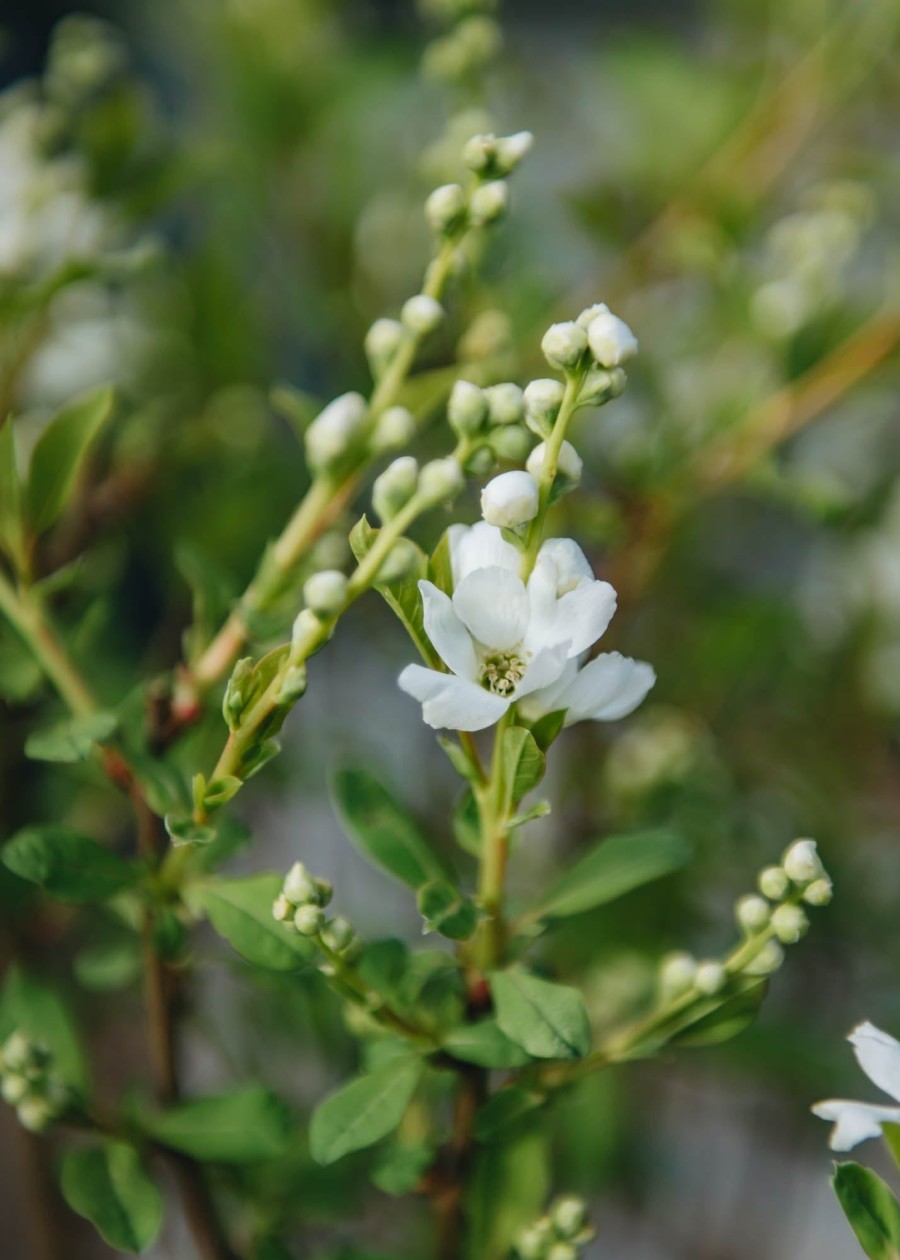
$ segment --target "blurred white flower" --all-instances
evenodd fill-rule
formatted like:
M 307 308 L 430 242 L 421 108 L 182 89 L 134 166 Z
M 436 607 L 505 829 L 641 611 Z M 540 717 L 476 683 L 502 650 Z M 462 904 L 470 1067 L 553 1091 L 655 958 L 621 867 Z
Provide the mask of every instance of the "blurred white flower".
M 836 1151 L 848 1151 L 862 1141 L 880 1135 L 883 1123 L 900 1123 L 900 1106 L 890 1106 L 838 1099 L 830 1099 L 817 1104 L 811 1109 L 818 1117 L 836 1123 L 830 1139 L 830 1148 Z M 872 1082 L 900 1103 L 900 1043 L 867 1021 L 856 1027 L 848 1037 L 860 1066 Z

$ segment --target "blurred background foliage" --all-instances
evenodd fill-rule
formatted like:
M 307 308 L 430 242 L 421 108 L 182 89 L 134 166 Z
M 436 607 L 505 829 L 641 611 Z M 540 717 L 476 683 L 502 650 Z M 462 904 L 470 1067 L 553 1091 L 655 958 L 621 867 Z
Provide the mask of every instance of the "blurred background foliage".
M 817 1096 L 850 1090 L 852 1066 L 840 1038 L 861 1017 L 900 1026 L 897 838 L 900 807 L 900 429 L 898 422 L 898 6 L 878 0 L 710 0 L 692 5 L 509 3 L 505 51 L 478 94 L 419 73 L 428 27 L 407 5 L 311 0 L 186 0 L 174 7 L 127 0 L 114 5 L 22 5 L 6 19 L 0 123 L 0 401 L 35 439 L 53 406 L 89 385 L 112 378 L 119 389 L 117 419 L 63 523 L 44 540 L 35 563 L 54 585 L 56 613 L 102 700 L 141 709 L 146 681 L 172 667 L 193 607 L 212 620 L 242 587 L 306 484 L 296 417 L 342 390 L 367 387 L 362 338 L 370 323 L 415 290 L 428 239 L 420 204 L 486 111 L 500 133 L 529 127 L 538 144 L 516 186 L 514 211 L 478 280 L 457 292 L 450 333 L 430 349 L 433 385 L 461 333 L 516 380 L 541 374 L 540 333 L 593 300 L 605 300 L 635 328 L 642 346 L 625 396 L 575 433 L 587 467 L 582 493 L 559 507 L 559 531 L 573 534 L 621 595 L 609 643 L 653 662 L 660 678 L 648 704 L 618 728 L 580 727 L 564 736 L 555 758 L 554 811 L 521 841 L 514 878 L 524 888 L 603 831 L 664 821 L 691 838 L 696 858 L 687 873 L 571 923 L 549 946 L 584 982 L 597 1026 L 615 1020 L 650 988 L 658 954 L 674 947 L 717 953 L 729 939 L 732 901 L 795 834 L 816 836 L 838 895 L 774 983 L 759 1021 L 731 1043 L 588 1081 L 556 1109 L 553 1137 L 560 1187 L 590 1196 L 601 1233 L 588 1254 L 642 1260 L 838 1260 L 853 1246 L 826 1188 L 825 1131 L 806 1112 Z M 374 761 L 430 822 L 436 844 L 449 844 L 453 776 L 393 682 L 409 651 L 388 611 L 370 599 L 347 619 L 286 733 L 286 754 L 250 788 L 240 810 L 251 835 L 233 869 L 283 869 L 298 856 L 336 883 L 339 905 L 370 935 L 417 931 L 415 914 L 381 876 L 362 868 L 335 821 L 326 786 L 336 764 Z M 205 1086 L 257 1074 L 302 1112 L 350 1066 L 353 1045 L 319 982 L 258 975 L 202 936 L 188 1010 L 188 1082 Z M 96 1078 L 121 1086 L 144 1075 L 137 962 L 128 935 L 105 911 L 87 921 L 41 903 L 0 866 L 4 956 L 22 958 L 67 994 L 87 1035 Z M 403 1209 L 370 1187 L 367 1160 L 348 1160 L 325 1180 L 300 1141 L 279 1172 L 230 1171 L 235 1204 L 255 1177 L 256 1208 L 244 1227 L 268 1260 L 283 1234 L 302 1255 L 415 1254 L 425 1208 Z M 23 741 L 57 706 L 6 626 L 0 627 L 0 795 L 4 836 L 28 821 L 68 819 L 122 844 L 128 815 L 85 767 L 54 768 L 23 758 Z M 16 1256 L 100 1255 L 103 1247 L 54 1200 L 43 1173 L 49 1157 L 3 1113 L 3 1214 Z M 208 762 L 222 736 L 216 710 L 170 753 L 186 769 Z M 154 1255 L 188 1255 L 190 1246 L 172 1225 Z M 269 390 L 280 381 L 299 391 L 287 409 Z M 317 1251 L 327 1224 L 348 1250 Z

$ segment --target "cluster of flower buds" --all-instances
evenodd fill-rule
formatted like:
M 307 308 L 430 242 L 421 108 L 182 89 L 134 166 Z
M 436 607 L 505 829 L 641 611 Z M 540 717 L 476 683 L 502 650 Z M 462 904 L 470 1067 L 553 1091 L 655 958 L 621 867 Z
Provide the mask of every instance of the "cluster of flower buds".
M 469 227 L 485 227 L 497 222 L 506 213 L 509 202 L 508 177 L 528 153 L 533 143 L 532 133 L 524 131 L 510 136 L 498 137 L 491 134 L 481 134 L 470 137 L 463 150 L 463 161 L 474 177 L 474 185 L 468 189 L 459 183 L 446 183 L 435 189 L 426 200 L 425 211 L 429 225 L 437 236 L 457 240 Z
M 359 939 L 351 924 L 342 915 L 327 919 L 325 910 L 332 898 L 332 887 L 328 882 L 312 876 L 302 862 L 296 862 L 287 874 L 281 892 L 273 904 L 273 917 L 306 937 L 314 939 L 328 953 L 343 958 L 351 958 L 359 950 Z
M 372 496 L 373 509 L 383 524 L 391 520 L 417 495 L 425 505 L 435 505 L 452 500 L 460 493 L 465 484 L 463 472 L 457 460 L 451 457 L 440 458 L 430 461 L 421 468 L 413 456 L 401 456 L 394 460 L 374 482 Z
M 516 1241 L 514 1254 L 521 1260 L 576 1260 L 580 1250 L 595 1236 L 595 1230 L 588 1224 L 586 1203 L 576 1196 L 565 1196 L 556 1200 L 547 1214 L 521 1232 Z
M 454 23 L 448 32 L 431 41 L 423 56 L 423 70 L 426 75 L 442 82 L 457 83 L 479 75 L 495 60 L 502 47 L 502 32 L 499 24 L 490 14 L 497 7 L 493 0 L 421 0 L 427 15 L 445 23 Z
M 709 997 L 724 988 L 729 978 L 739 973 L 745 976 L 765 976 L 779 969 L 784 957 L 783 946 L 798 942 L 808 930 L 809 921 L 802 903 L 818 907 L 828 905 L 832 896 L 832 885 L 819 857 L 815 841 L 805 838 L 794 841 L 784 853 L 781 865 L 763 868 L 758 879 L 759 891 L 741 896 L 735 904 L 735 919 L 745 938 L 743 944 L 726 960 L 697 960 L 685 951 L 671 954 L 661 962 L 660 985 L 664 998 L 677 997 L 692 991 Z
M 28 1131 L 41 1132 L 55 1119 L 64 1113 L 71 1102 L 70 1090 L 53 1074 L 50 1052 L 44 1047 L 32 1041 L 20 1030 L 11 1034 L 0 1049 L 0 1093 L 5 1101 L 16 1108 L 19 1121 Z
M 524 413 L 523 390 L 518 386 L 509 382 L 482 388 L 466 380 L 458 380 L 453 388 L 448 404 L 448 421 L 467 450 L 466 465 L 475 473 L 489 472 L 499 460 L 520 463 L 526 459 L 532 440 L 523 423 Z

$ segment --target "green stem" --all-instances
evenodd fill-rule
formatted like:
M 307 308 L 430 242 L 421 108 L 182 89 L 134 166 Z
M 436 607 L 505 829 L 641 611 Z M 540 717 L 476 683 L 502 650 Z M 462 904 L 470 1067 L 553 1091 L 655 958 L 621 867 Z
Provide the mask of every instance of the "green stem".
M 502 748 L 504 735 L 512 721 L 513 710 L 512 706 L 497 724 L 488 781 L 475 793 L 480 819 L 482 846 L 478 893 L 479 902 L 486 916 L 473 947 L 475 957 L 481 970 L 490 970 L 502 958 L 507 936 L 504 918 L 504 889 L 508 855 L 509 787 L 506 780 Z
M 97 711 L 99 705 L 70 662 L 65 651 L 49 623 L 38 599 L 30 592 L 14 586 L 0 570 L 0 609 L 19 634 L 52 684 L 73 714 L 77 716 L 87 716 Z
M 553 482 L 557 473 L 560 454 L 572 417 L 577 409 L 578 399 L 587 370 L 584 366 L 567 377 L 564 395 L 550 436 L 546 439 L 544 460 L 539 486 L 539 508 L 537 514 L 528 527 L 522 562 L 522 578 L 526 581 L 532 572 L 543 537 Z

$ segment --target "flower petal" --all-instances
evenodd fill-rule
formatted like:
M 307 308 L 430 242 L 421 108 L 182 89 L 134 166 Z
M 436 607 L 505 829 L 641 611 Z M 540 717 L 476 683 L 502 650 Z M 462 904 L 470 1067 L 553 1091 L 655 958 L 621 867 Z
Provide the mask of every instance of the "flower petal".
M 465 731 L 477 731 L 494 724 L 508 709 L 510 701 L 494 694 L 465 679 L 431 670 L 419 665 L 410 665 L 403 670 L 398 680 L 401 689 L 422 703 L 423 719 L 432 728 Z
M 543 648 L 529 661 L 523 677 L 516 690 L 514 698 L 526 697 L 535 692 L 550 688 L 561 676 L 566 669 L 569 649 L 568 643 L 564 642 L 549 648 Z
M 573 589 L 583 581 L 590 581 L 594 579 L 594 574 L 590 564 L 581 548 L 574 540 L 567 538 L 547 539 L 542 545 L 538 553 L 538 559 L 547 558 L 552 559 L 557 571 L 557 592 L 560 596 Z
M 813 1113 L 821 1118 L 836 1123 L 829 1144 L 833 1151 L 848 1151 L 860 1142 L 870 1138 L 880 1136 L 882 1123 L 900 1123 L 900 1108 L 882 1106 L 847 1100 L 834 1099 L 821 1102 L 812 1108 Z
M 568 709 L 566 726 L 586 719 L 597 720 L 614 720 L 631 712 L 643 699 L 655 681 L 655 673 L 650 665 L 623 656 L 617 652 L 600 655 L 585 665 L 563 694 L 557 696 L 557 707 Z
M 863 1070 L 872 1082 L 900 1102 L 900 1043 L 892 1037 L 880 1030 L 869 1022 L 864 1022 L 853 1030 L 848 1039 L 853 1046 L 856 1057 Z
M 610 584 L 593 579 L 580 582 L 560 597 L 558 593 L 559 576 L 556 564 L 548 555 L 538 559 L 528 584 L 531 613 L 525 645 L 534 652 L 565 640 L 569 641 L 569 655 L 577 656 L 596 642 L 608 626 L 616 607 L 616 593 Z
M 456 613 L 475 639 L 488 648 L 503 650 L 515 647 L 523 638 L 528 625 L 529 603 L 524 584 L 519 577 L 505 568 L 490 566 L 470 572 L 457 586 L 453 596 L 453 605 Z
M 504 540 L 499 529 L 481 520 L 473 526 L 454 525 L 449 528 L 448 533 L 453 581 L 455 587 L 474 570 L 486 567 L 500 567 L 518 575 L 520 568 L 520 557 L 515 547 Z
M 478 668 L 476 654 L 469 634 L 454 610 L 451 599 L 431 582 L 423 580 L 418 583 L 422 597 L 424 609 L 424 626 L 426 634 L 441 658 L 454 673 L 464 678 L 475 679 Z
M 527 720 L 533 721 L 547 714 L 566 707 L 562 700 L 578 672 L 578 661 L 570 658 L 566 662 L 563 670 L 556 680 L 539 690 L 533 691 L 521 698 L 518 709 Z

